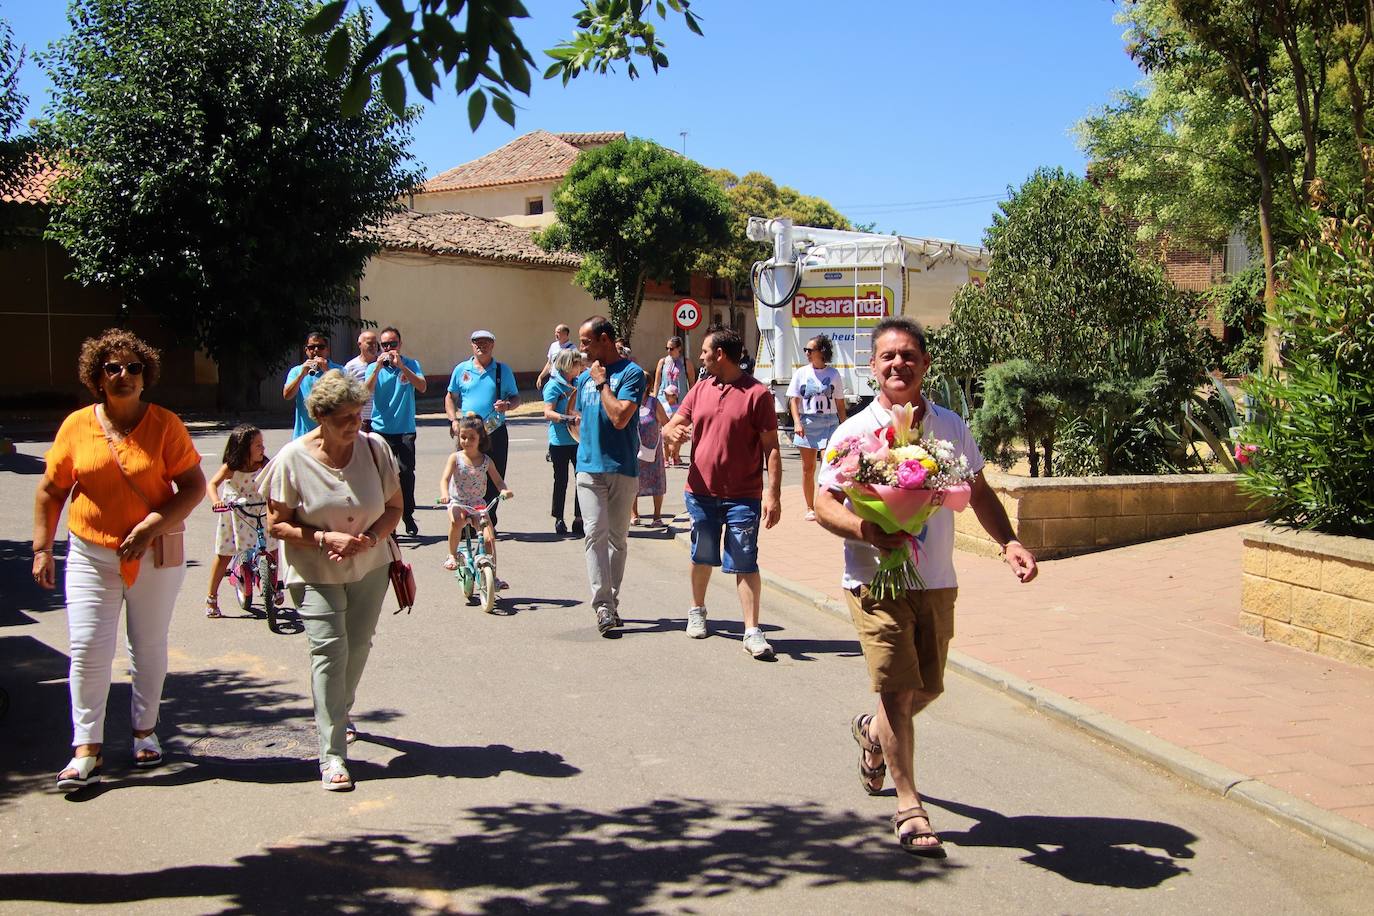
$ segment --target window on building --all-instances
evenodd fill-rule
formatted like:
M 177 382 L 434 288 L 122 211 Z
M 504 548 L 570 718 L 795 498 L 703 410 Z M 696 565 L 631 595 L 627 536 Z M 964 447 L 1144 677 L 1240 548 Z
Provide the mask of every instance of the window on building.
M 542 197 L 528 198 L 526 204 L 526 215 L 535 216 L 544 214 L 544 202 Z

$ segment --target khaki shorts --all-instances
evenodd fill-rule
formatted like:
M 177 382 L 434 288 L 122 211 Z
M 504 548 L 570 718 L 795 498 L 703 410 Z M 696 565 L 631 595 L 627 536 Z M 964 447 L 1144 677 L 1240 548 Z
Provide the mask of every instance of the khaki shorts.
M 897 598 L 880 601 L 870 595 L 867 586 L 860 586 L 857 595 L 846 589 L 846 598 L 870 674 L 874 692 L 893 692 L 916 690 L 934 696 L 943 692 L 943 676 L 950 641 L 954 634 L 954 609 L 958 588 L 909 591 Z

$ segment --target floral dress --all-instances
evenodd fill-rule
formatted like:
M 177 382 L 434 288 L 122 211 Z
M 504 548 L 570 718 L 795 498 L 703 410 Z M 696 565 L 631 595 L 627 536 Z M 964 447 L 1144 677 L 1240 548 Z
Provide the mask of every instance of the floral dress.
M 658 400 L 651 396 L 639 407 L 638 420 L 639 441 L 643 448 L 654 448 L 655 458 L 647 462 L 641 459 L 638 464 L 638 496 L 653 496 L 666 494 L 666 472 L 664 464 L 664 445 L 657 414 Z
M 256 544 L 256 530 L 254 524 L 240 513 L 231 510 L 218 515 L 216 534 L 216 553 L 220 556 L 235 556 Z M 256 482 L 257 471 L 231 471 L 229 476 L 221 485 L 221 499 L 226 502 L 244 497 L 251 501 L 261 501 L 263 498 Z M 276 551 L 276 540 L 267 534 L 268 552 Z M 266 507 L 249 507 L 249 513 L 263 513 Z
M 485 505 L 485 495 L 488 477 L 488 468 L 492 459 L 484 455 L 478 465 L 471 465 L 464 454 L 459 453 L 449 483 L 449 493 L 450 503 L 465 506 Z

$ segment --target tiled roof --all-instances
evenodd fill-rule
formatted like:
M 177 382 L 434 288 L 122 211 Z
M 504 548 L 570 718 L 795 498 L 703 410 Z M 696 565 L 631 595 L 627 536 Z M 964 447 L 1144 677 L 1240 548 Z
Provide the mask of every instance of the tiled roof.
M 454 211 L 427 213 L 408 210 L 392 216 L 371 232 L 385 249 L 417 251 L 434 254 L 460 256 L 553 267 L 576 268 L 582 261 L 577 255 L 564 252 L 549 252 L 536 245 L 532 239 L 532 230 L 519 227 L 497 220 Z
M 45 204 L 49 203 L 51 187 L 62 174 L 61 167 L 42 158 L 38 158 L 33 171 L 27 175 L 18 187 L 11 191 L 0 193 L 0 202 L 8 203 Z
M 542 130 L 537 130 L 521 136 L 492 152 L 439 174 L 422 185 L 419 193 L 481 188 L 507 185 L 562 180 L 582 149 L 598 146 L 623 137 L 624 132 L 609 132 L 556 134 Z

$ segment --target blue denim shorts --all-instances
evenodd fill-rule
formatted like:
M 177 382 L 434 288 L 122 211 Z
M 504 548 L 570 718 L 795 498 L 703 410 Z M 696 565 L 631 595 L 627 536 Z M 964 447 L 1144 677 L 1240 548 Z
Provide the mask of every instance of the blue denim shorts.
M 691 538 L 691 560 L 695 565 L 721 566 L 724 573 L 745 574 L 758 572 L 757 545 L 761 514 L 761 499 L 722 499 L 686 492 L 685 497 L 686 509 L 692 521 Z M 724 545 L 724 561 L 722 565 L 722 533 Z
M 829 439 L 838 427 L 838 417 L 833 414 L 802 414 L 802 427 L 796 430 L 793 437 L 793 444 L 800 448 L 823 450 L 827 447 Z

